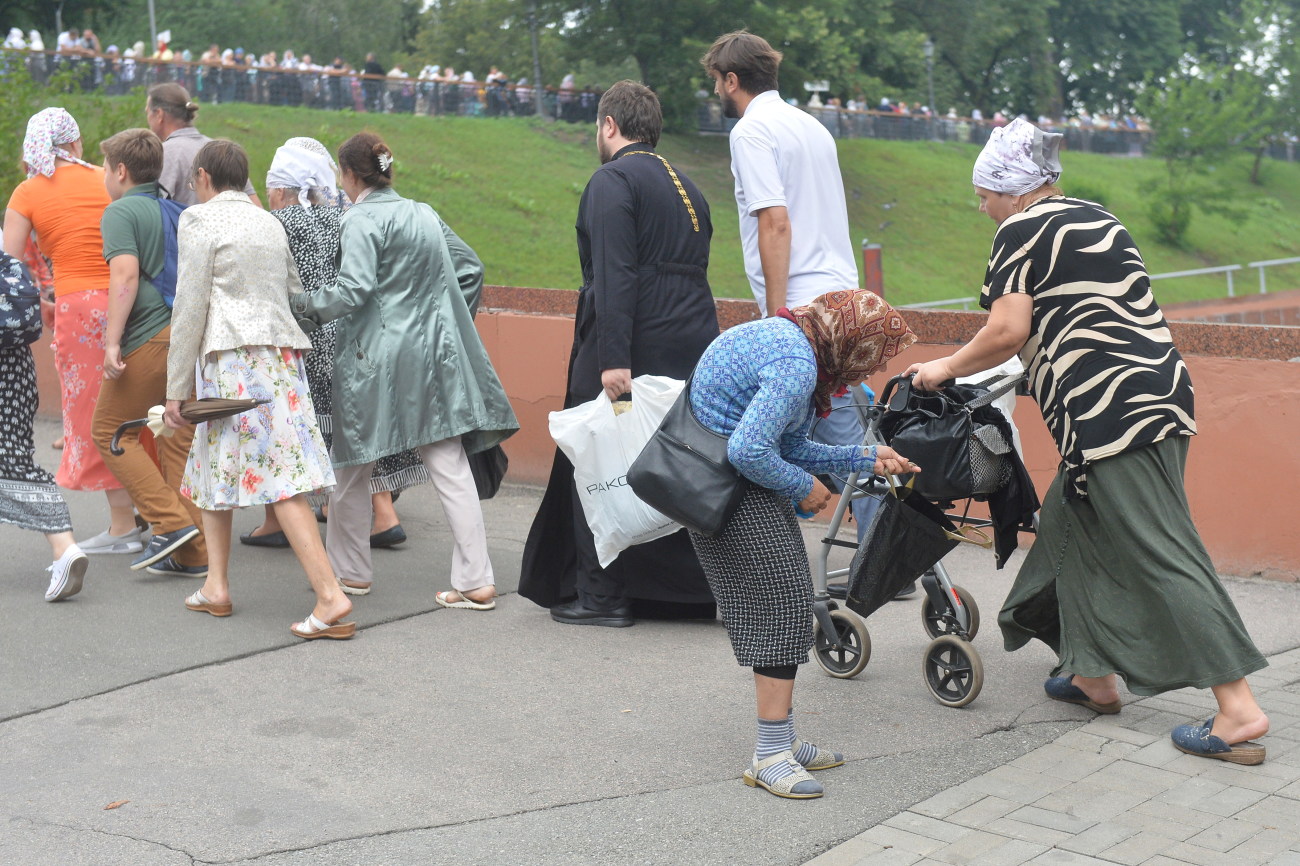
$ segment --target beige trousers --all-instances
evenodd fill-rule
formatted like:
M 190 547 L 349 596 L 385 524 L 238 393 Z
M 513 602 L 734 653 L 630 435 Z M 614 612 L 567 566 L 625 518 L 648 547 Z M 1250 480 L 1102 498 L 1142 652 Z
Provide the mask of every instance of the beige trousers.
M 485 524 L 470 466 L 459 436 L 415 448 L 433 480 L 453 537 L 450 585 L 459 592 L 471 591 L 495 583 L 487 548 Z M 338 578 L 364 584 L 372 582 L 373 572 L 369 539 L 373 515 L 369 483 L 374 463 L 334 468 L 336 483 L 331 495 L 326 547 L 330 563 Z

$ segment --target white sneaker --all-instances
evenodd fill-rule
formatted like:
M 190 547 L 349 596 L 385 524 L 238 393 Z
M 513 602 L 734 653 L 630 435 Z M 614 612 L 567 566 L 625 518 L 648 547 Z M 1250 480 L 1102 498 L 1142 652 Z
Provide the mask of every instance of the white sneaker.
M 44 597 L 47 602 L 63 600 L 80 592 L 89 561 L 85 554 L 75 542 L 56 560 L 46 570 L 51 573 L 51 580 Z
M 76 543 L 82 553 L 91 555 L 102 554 L 134 554 L 139 553 L 143 550 L 144 544 L 141 530 L 137 527 L 121 535 L 111 535 L 107 530 L 89 539 Z

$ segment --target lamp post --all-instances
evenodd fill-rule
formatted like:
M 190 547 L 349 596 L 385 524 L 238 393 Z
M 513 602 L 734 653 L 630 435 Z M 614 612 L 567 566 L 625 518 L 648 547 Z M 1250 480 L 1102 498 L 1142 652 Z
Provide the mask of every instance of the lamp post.
M 934 54 L 934 43 L 928 35 L 923 45 L 923 51 L 926 63 L 930 116 L 931 138 L 935 138 L 934 132 L 935 128 L 934 119 L 937 115 L 937 107 L 935 103 L 933 76 Z
M 935 43 L 927 36 L 923 46 L 924 55 L 926 62 L 927 77 L 929 101 L 929 106 L 933 112 L 937 112 L 935 101 L 933 75 Z
M 530 0 L 528 8 L 528 17 L 533 65 L 533 95 L 535 116 L 539 118 L 543 117 L 543 99 L 539 45 L 536 0 Z
M 151 37 L 151 43 L 149 51 L 145 56 L 150 57 L 157 49 L 157 34 L 155 5 L 154 0 L 149 0 L 148 7 Z

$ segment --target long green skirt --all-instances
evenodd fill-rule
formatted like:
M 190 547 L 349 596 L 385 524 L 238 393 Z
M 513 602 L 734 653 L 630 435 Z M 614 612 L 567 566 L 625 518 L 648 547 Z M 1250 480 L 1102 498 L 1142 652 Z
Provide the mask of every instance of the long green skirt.
M 1063 500 L 1064 471 L 1059 472 L 1041 506 L 1039 531 L 998 618 L 1006 649 L 1012 652 L 1037 637 L 1053 648 L 1060 659 L 1053 676 L 1066 672 L 1094 678 L 1118 672 L 1135 695 L 1151 695 L 1185 687 L 1205 688 L 1235 680 L 1268 665 L 1245 630 L 1237 610 L 1221 584 L 1192 521 L 1183 484 L 1188 438 L 1179 436 L 1093 463 L 1088 468 L 1088 498 Z

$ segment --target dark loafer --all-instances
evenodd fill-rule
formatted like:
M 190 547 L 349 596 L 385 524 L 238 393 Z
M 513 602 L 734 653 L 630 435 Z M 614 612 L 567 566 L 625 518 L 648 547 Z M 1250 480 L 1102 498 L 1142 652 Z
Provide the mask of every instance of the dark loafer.
M 589 625 L 620 628 L 632 626 L 634 622 L 630 615 L 630 607 L 621 607 L 606 611 L 591 609 L 584 606 L 579 599 L 550 608 L 551 618 L 557 622 L 578 625 Z
M 283 531 L 279 531 L 262 535 L 254 535 L 251 531 L 238 536 L 241 544 L 258 547 L 277 548 L 290 548 L 291 546 Z
M 382 532 L 373 534 L 370 537 L 369 543 L 371 548 L 390 548 L 407 540 L 407 537 L 400 523 Z
M 1067 675 L 1049 678 L 1044 682 L 1044 689 L 1048 697 L 1058 701 L 1080 705 L 1101 714 L 1118 714 L 1122 708 L 1122 702 L 1118 700 L 1107 704 L 1098 703 L 1089 698 L 1086 693 L 1071 683 L 1072 677 Z
M 1185 753 L 1197 756 L 1217 759 L 1232 763 L 1244 765 L 1257 765 L 1265 760 L 1266 750 L 1263 745 L 1249 741 L 1230 745 L 1220 738 L 1211 734 L 1215 717 L 1211 717 L 1202 725 L 1191 723 L 1175 727 L 1171 733 L 1171 739 L 1176 748 Z

